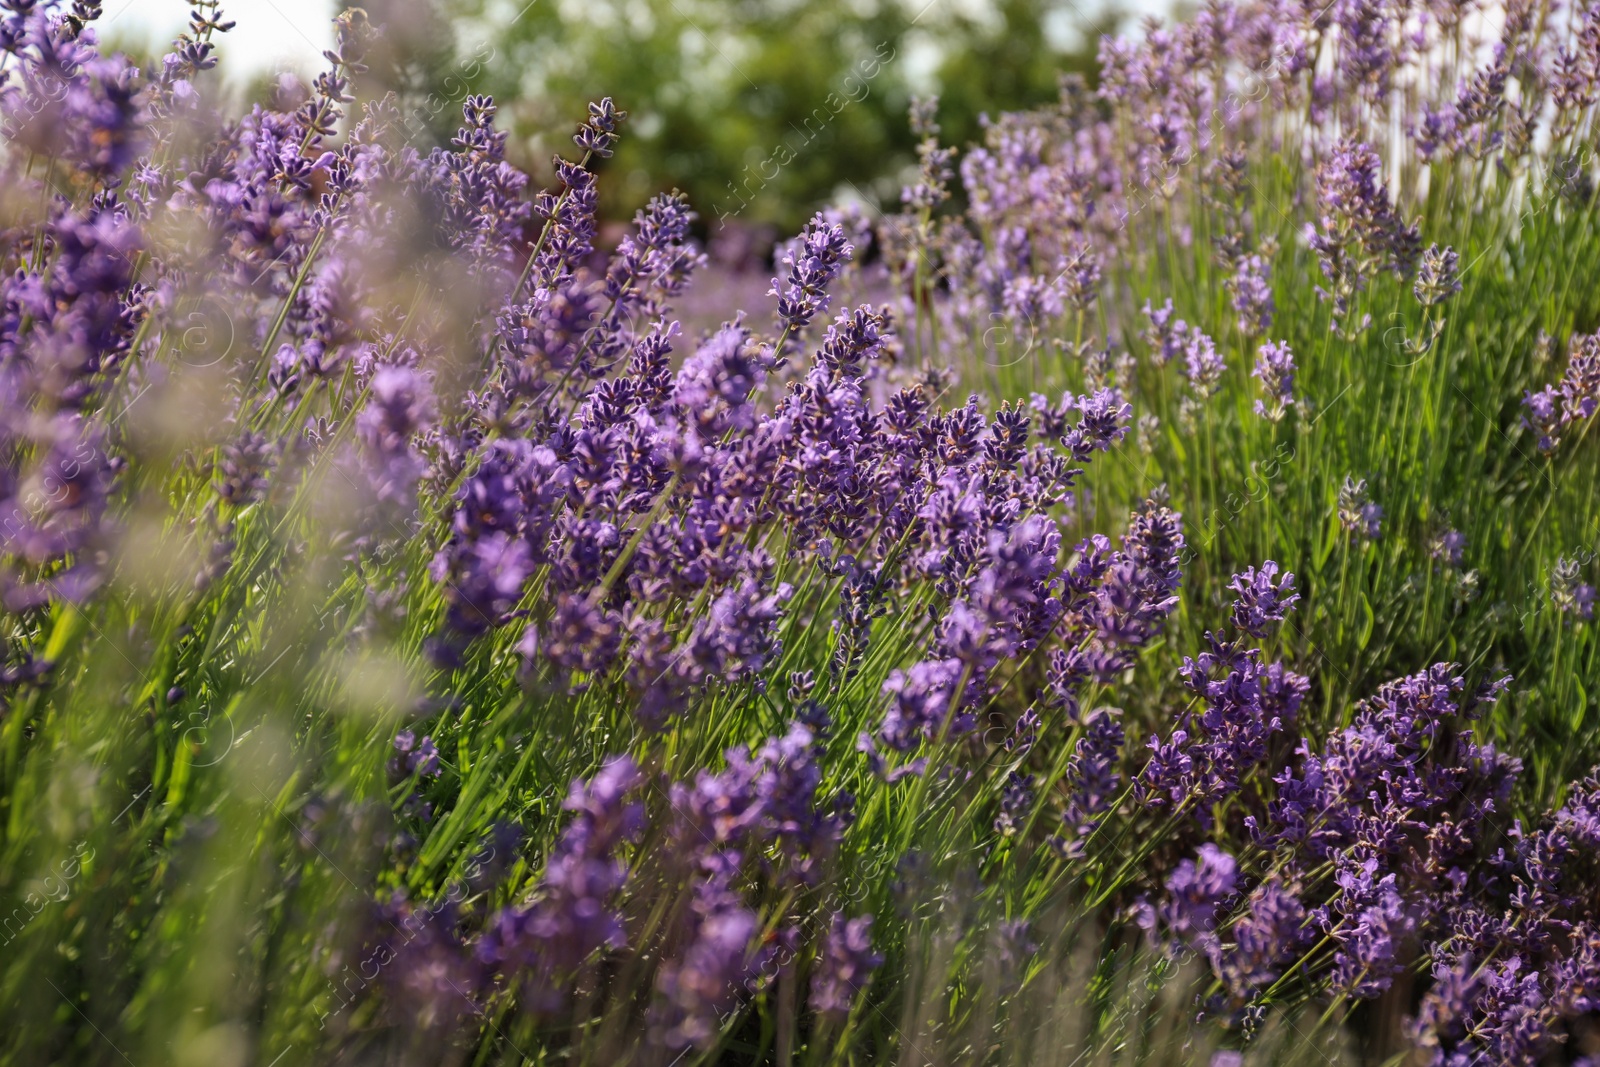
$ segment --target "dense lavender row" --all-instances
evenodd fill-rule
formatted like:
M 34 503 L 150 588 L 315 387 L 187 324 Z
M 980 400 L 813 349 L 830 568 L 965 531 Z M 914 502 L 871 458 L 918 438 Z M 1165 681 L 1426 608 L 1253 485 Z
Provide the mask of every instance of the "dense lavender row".
M 958 170 L 927 103 L 913 109 L 922 162 L 899 216 L 824 211 L 780 251 L 769 307 L 737 309 L 704 337 L 687 337 L 671 310 L 703 263 L 690 204 L 660 195 L 613 250 L 597 249 L 596 180 L 627 117 L 608 99 L 593 105 L 547 191 L 510 164 L 491 100 L 472 97 L 449 147 L 417 148 L 392 96 L 356 105 L 351 86 L 380 27 L 345 12 L 326 74 L 232 118 L 211 100 L 218 5 L 194 0 L 191 29 L 154 72 L 96 50 L 93 4 L 6 0 L 0 442 L 4 830 L 8 1008 L 30 1019 L 6 1039 L 19 1060 L 208 1056 L 229 1062 L 326 1059 L 875 1062 L 949 1042 L 984 1011 L 1012 1012 L 1064 957 L 1098 943 L 1099 972 L 1069 994 L 1090 1007 L 1089 1047 L 1123 1047 L 1107 970 L 1126 956 L 1200 966 L 1196 1057 L 1218 1041 L 1250 1051 L 1275 1014 L 1400 1021 L 1368 1042 L 1377 1056 L 1413 1046 L 1439 1064 L 1529 1063 L 1576 1045 L 1600 1008 L 1600 780 L 1525 783 L 1528 752 L 1498 728 L 1513 690 L 1503 645 L 1450 644 L 1471 666 L 1374 651 L 1367 588 L 1406 542 L 1458 606 L 1419 625 L 1467 634 L 1466 535 L 1396 491 L 1421 466 L 1359 467 L 1327 411 L 1353 387 L 1407 435 L 1454 419 L 1436 403 L 1470 268 L 1407 207 L 1486 191 L 1536 199 L 1540 224 L 1586 234 L 1600 16 L 1508 8 L 1476 51 L 1479 14 L 1368 3 L 1212 5 L 1183 27 L 1106 45 L 1098 102 L 1070 83 L 1058 109 L 999 118 Z M 1580 291 L 1540 345 L 1570 355 L 1506 425 L 1576 457 L 1600 399 L 1592 299 Z M 1221 534 L 1219 482 L 1238 458 L 1298 452 L 1340 465 L 1263 494 L 1301 578 Z M 1566 738 L 1583 754 L 1593 592 L 1580 557 L 1560 558 L 1539 597 L 1556 607 L 1554 678 L 1580 692 Z M 1379 343 L 1415 395 L 1344 356 Z M 1451 101 L 1428 94 L 1481 51 L 1490 58 Z M 83 851 L 56 894 L 32 877 Z M 849 291 L 887 283 L 893 303 L 850 305 Z

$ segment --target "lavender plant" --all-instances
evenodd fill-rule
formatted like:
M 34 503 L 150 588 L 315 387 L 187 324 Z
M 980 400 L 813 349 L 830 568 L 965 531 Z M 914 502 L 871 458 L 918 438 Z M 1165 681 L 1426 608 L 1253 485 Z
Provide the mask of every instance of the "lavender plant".
M 351 97 L 380 27 L 347 10 L 324 74 L 240 115 L 222 109 L 209 68 L 226 20 L 209 0 L 156 71 L 99 51 L 92 4 L 2 2 L 0 426 L 0 814 L 7 1056 L 19 1061 L 749 1062 L 1278 1060 L 1354 1038 L 1369 1056 L 1533 1064 L 1586 1049 L 1600 976 L 1592 637 L 1595 413 L 1592 179 L 1596 13 L 1216 3 L 1178 27 L 1104 45 L 1099 104 L 1066 84 L 1060 108 L 999 118 L 958 168 L 927 101 L 913 109 L 922 168 L 875 232 L 823 211 L 780 255 L 767 306 L 729 309 L 721 326 L 691 337 L 672 311 L 703 261 L 686 199 L 659 195 L 613 248 L 598 247 L 596 168 L 626 131 L 614 101 L 594 103 L 544 191 L 507 163 L 493 100 L 472 96 L 449 146 L 417 148 L 394 100 Z M 846 294 L 873 272 L 892 299 L 852 306 Z M 997 361 L 993 324 L 1034 347 Z

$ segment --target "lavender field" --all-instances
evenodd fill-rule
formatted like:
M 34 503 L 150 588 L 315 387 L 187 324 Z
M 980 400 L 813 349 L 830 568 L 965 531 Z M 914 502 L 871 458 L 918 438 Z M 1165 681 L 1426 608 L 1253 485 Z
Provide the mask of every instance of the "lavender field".
M 1600 666 L 1594 619 L 1600 571 L 1599 9 L 1546 0 L 1212 0 L 1190 16 L 1100 40 L 1097 77 L 1062 76 L 1057 103 L 988 118 L 981 144 L 946 138 L 936 98 L 909 107 L 918 163 L 897 202 L 828 207 L 781 241 L 756 287 L 708 266 L 713 207 L 663 189 L 614 240 L 598 209 L 629 102 L 599 98 L 578 116 L 546 187 L 509 161 L 502 100 L 462 92 L 454 139 L 432 146 L 403 98 L 359 89 L 385 25 L 350 8 L 314 83 L 284 74 L 254 104 L 225 89 L 215 51 L 232 26 L 217 0 L 192 0 L 189 30 L 152 64 L 101 46 L 98 2 L 0 0 L 0 1056 L 6 1064 L 890 1065 L 1600 1065 Z

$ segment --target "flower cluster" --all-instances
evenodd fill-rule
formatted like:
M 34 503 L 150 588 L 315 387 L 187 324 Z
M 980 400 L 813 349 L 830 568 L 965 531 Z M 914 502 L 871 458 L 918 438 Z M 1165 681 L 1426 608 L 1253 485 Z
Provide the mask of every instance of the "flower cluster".
M 1234 853 L 1205 843 L 1197 861 L 1183 860 L 1168 880 L 1159 903 L 1143 905 L 1141 922 L 1152 932 L 1203 948 L 1227 990 L 1214 1010 L 1234 1011 L 1283 974 L 1285 966 L 1319 935 L 1332 951 L 1319 959 L 1331 989 L 1359 998 L 1374 998 L 1386 990 L 1429 937 L 1456 939 L 1467 916 L 1488 927 L 1483 938 L 1505 937 L 1522 922 L 1500 912 L 1511 885 L 1524 880 L 1509 849 L 1517 828 L 1499 819 L 1520 771 L 1520 762 L 1472 740 L 1461 724 L 1481 712 L 1502 686 L 1463 702 L 1463 679 L 1443 664 L 1384 687 L 1357 708 L 1352 725 L 1328 738 L 1320 755 L 1305 744 L 1276 756 L 1262 752 L 1277 793 L 1264 810 L 1227 825 Z M 1176 760 L 1193 769 L 1199 749 L 1175 734 L 1171 746 L 1155 746 L 1145 778 L 1165 783 Z M 1269 873 L 1245 893 L 1238 858 L 1265 849 L 1277 857 Z M 1546 1047 L 1557 1016 L 1551 1013 L 1525 1050 L 1500 1062 L 1528 1062 L 1533 1049 Z M 1205 796 L 1207 803 L 1238 794 L 1239 782 L 1225 782 Z M 1428 1016 L 1426 1009 L 1417 1026 L 1432 1041 L 1447 1037 Z M 1452 947 L 1443 958 L 1484 957 L 1465 947 Z M 1435 994 L 1449 999 L 1447 982 Z
M 1401 276 L 1410 274 L 1420 249 L 1417 225 L 1406 226 L 1394 209 L 1381 176 L 1381 163 L 1375 150 L 1366 144 L 1348 140 L 1341 141 L 1317 170 L 1317 191 L 1321 215 L 1318 226 L 1307 226 L 1307 243 L 1318 255 L 1327 287 L 1318 293 L 1332 303 L 1336 325 L 1351 313 L 1353 300 L 1376 270 L 1390 270 Z M 1356 332 L 1370 323 L 1370 315 L 1363 315 Z
M 1384 508 L 1370 499 L 1366 480 L 1347 475 L 1338 491 L 1337 504 L 1337 515 L 1342 528 L 1367 541 L 1376 540 L 1381 533 Z
M 1589 422 L 1600 408 L 1600 334 L 1576 335 L 1572 338 L 1567 371 L 1556 385 L 1525 393 L 1523 425 L 1535 432 L 1538 450 L 1545 454 L 1554 453 L 1560 445 L 1562 435 L 1577 423 L 1586 430 Z
M 1255 401 L 1255 412 L 1273 422 L 1281 421 L 1290 407 L 1295 406 L 1294 382 L 1296 367 L 1294 355 L 1288 344 L 1267 342 L 1258 349 L 1257 362 L 1253 373 L 1261 382 L 1266 398 Z
M 1193 810 L 1202 824 L 1211 822 L 1215 805 L 1240 789 L 1252 773 L 1267 760 L 1272 739 L 1292 726 L 1309 688 L 1309 680 L 1276 664 L 1266 664 L 1259 651 L 1213 633 L 1207 635 L 1208 651 L 1183 661 L 1183 684 L 1199 700 L 1199 713 L 1187 712 L 1165 741 L 1153 735 L 1148 743 L 1152 753 L 1135 786 L 1136 795 L 1147 805 L 1178 811 Z M 1230 587 L 1237 595 L 1230 617 L 1242 636 L 1263 637 L 1268 624 L 1281 621 L 1299 598 L 1293 591 L 1293 575 L 1287 574 L 1275 582 L 1278 566 L 1270 560 L 1235 577 Z

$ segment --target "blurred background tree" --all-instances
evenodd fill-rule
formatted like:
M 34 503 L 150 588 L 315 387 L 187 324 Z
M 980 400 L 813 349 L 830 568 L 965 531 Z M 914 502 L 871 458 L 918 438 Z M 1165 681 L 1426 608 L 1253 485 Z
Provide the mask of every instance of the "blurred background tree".
M 914 147 L 905 114 L 912 92 L 939 92 L 945 140 L 961 145 L 981 138 L 980 114 L 1039 105 L 1057 98 L 1060 74 L 1077 71 L 1093 82 L 1095 41 L 1119 21 L 1110 8 L 1091 18 L 1069 0 L 578 0 L 384 0 L 366 0 L 373 21 L 386 27 L 391 43 L 369 76 L 377 85 L 400 89 L 422 138 L 448 140 L 468 92 L 493 93 L 515 162 L 547 176 L 551 153 L 571 149 L 569 135 L 589 100 L 610 94 L 629 114 L 624 138 L 601 186 L 603 217 L 625 220 L 656 191 L 682 188 L 709 225 L 723 218 L 792 233 L 820 203 L 855 198 L 893 207 Z

